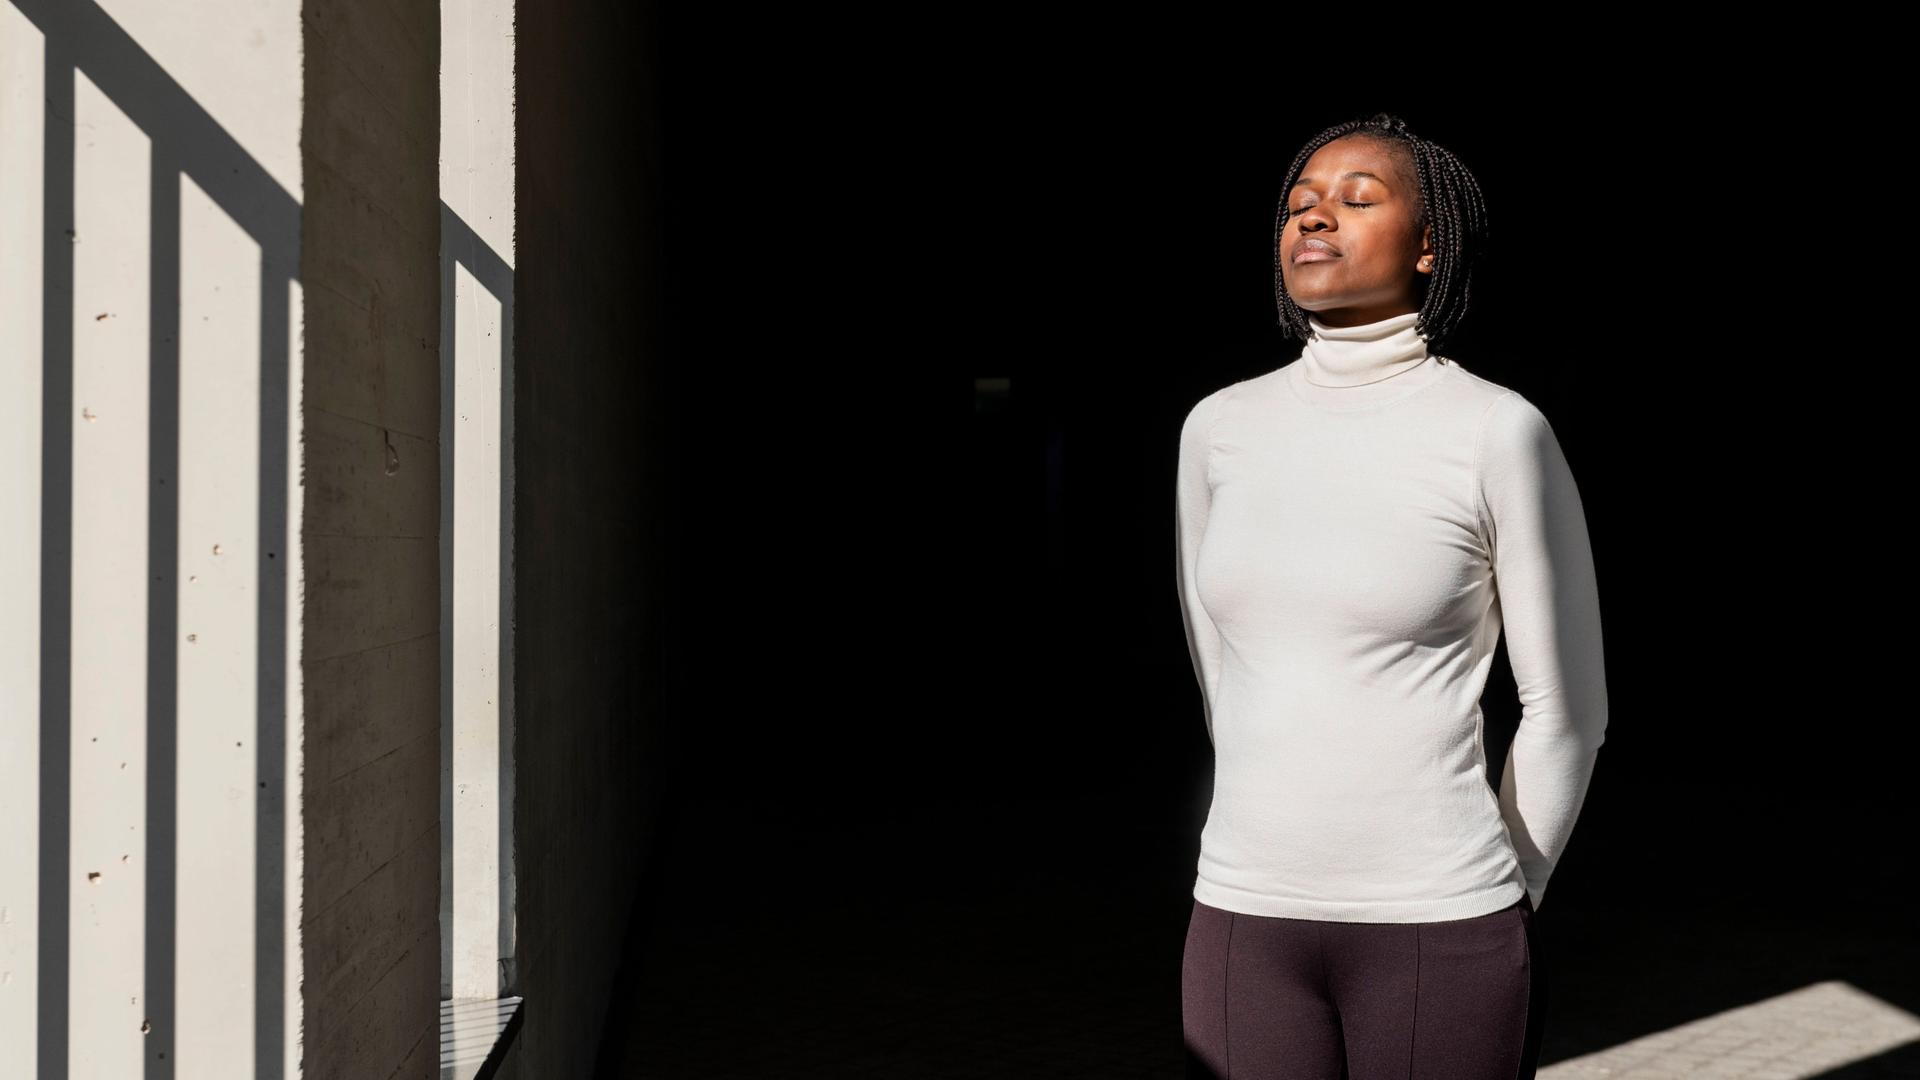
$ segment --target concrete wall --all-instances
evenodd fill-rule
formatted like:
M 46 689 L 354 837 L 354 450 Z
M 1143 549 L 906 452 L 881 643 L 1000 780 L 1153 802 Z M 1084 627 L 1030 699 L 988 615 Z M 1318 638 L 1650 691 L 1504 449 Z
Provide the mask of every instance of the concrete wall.
M 301 147 L 305 192 L 301 276 L 307 295 L 305 383 L 306 704 L 305 1059 L 308 1077 L 433 1077 L 438 1059 L 441 708 L 440 449 L 441 218 L 438 191 L 440 16 L 433 0 L 307 0 L 303 12 L 306 90 Z
M 0 1075 L 11 1077 L 284 1077 L 298 1067 L 300 687 L 298 444 L 300 371 L 301 27 L 295 0 L 207 0 L 182 7 L 117 0 L 8 0 L 0 5 L 0 386 L 0 670 Z
M 649 855 L 659 777 L 652 772 L 667 710 L 673 559 L 665 544 L 672 523 L 662 509 L 667 477 L 700 461 L 699 449 L 671 436 L 669 423 L 709 423 L 701 408 L 672 398 L 666 357 L 657 14 L 650 5 L 558 1 L 519 5 L 516 24 L 517 150 L 515 341 L 516 739 L 519 967 L 525 1024 L 510 1057 L 522 1077 L 589 1077 L 638 877 Z
M 513 757 L 512 395 L 514 190 L 513 0 L 443 0 L 441 88 L 442 308 L 442 486 L 443 644 L 446 686 L 442 732 L 442 996 L 459 1002 L 489 1002 L 514 990 Z
M 0 369 L 0 438 L 15 465 L 0 480 L 0 849 L 21 855 L 0 862 L 0 1076 L 433 1077 L 441 999 L 526 993 L 525 1023 L 505 1076 L 585 1075 L 648 841 L 649 754 L 666 695 L 665 453 L 658 156 L 644 8 L 542 10 L 531 55 L 543 87 L 533 118 L 540 173 L 515 191 L 514 14 L 509 0 L 433 2 L 211 0 L 187 7 L 11 0 L 0 5 Z M 520 205 L 541 239 L 530 280 L 514 267 Z M 531 477 L 534 497 L 514 502 L 515 472 Z

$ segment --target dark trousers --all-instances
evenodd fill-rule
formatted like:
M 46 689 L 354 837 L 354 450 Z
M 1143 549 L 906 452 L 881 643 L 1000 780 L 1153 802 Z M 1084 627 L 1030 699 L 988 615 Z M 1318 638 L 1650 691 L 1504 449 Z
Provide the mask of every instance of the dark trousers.
M 1529 897 L 1506 908 L 1477 917 L 1422 923 L 1339 922 L 1238 914 L 1194 901 L 1183 957 L 1183 1021 L 1188 1077 L 1227 1080 L 1532 1080 L 1546 1011 L 1546 974 Z

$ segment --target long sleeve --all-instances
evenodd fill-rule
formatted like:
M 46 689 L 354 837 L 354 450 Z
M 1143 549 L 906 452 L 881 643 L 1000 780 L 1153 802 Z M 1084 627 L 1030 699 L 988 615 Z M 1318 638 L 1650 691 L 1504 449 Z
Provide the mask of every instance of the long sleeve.
M 1197 558 L 1211 508 L 1208 466 L 1210 428 L 1221 392 L 1217 391 L 1198 402 L 1187 414 L 1179 439 L 1176 490 L 1176 521 L 1177 589 L 1190 656 L 1202 696 L 1203 715 L 1209 740 L 1213 741 L 1213 702 L 1220 669 L 1221 637 L 1199 598 L 1196 581 Z
M 1596 574 L 1582 503 L 1571 469 L 1545 416 L 1519 393 L 1510 391 L 1490 405 L 1481 430 L 1476 458 L 1476 478 L 1506 640 L 1523 713 L 1503 771 L 1498 799 L 1536 910 L 1540 905 L 1550 877 L 1566 847 L 1583 804 L 1607 725 L 1608 709 Z

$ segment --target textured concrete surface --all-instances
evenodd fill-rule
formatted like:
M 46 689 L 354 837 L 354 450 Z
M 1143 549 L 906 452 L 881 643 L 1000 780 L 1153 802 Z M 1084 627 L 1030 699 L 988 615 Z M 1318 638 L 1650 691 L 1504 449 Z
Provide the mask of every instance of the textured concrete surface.
M 438 1059 L 439 898 L 439 398 L 438 6 L 422 1 L 370 6 L 346 0 L 311 0 L 303 6 L 305 96 L 301 144 L 305 194 L 301 275 L 307 300 L 302 400 L 309 436 L 304 451 L 305 618 L 303 664 L 306 711 L 303 1074 L 308 1077 L 433 1077 Z

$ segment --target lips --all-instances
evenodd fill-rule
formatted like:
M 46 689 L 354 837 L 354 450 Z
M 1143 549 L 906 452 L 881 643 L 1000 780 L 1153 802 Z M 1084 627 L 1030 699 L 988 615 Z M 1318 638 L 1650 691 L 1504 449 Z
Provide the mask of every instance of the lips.
M 1326 241 L 1313 237 L 1306 237 L 1297 242 L 1292 249 L 1292 261 L 1296 263 L 1306 261 L 1319 261 L 1339 257 L 1339 251 Z

